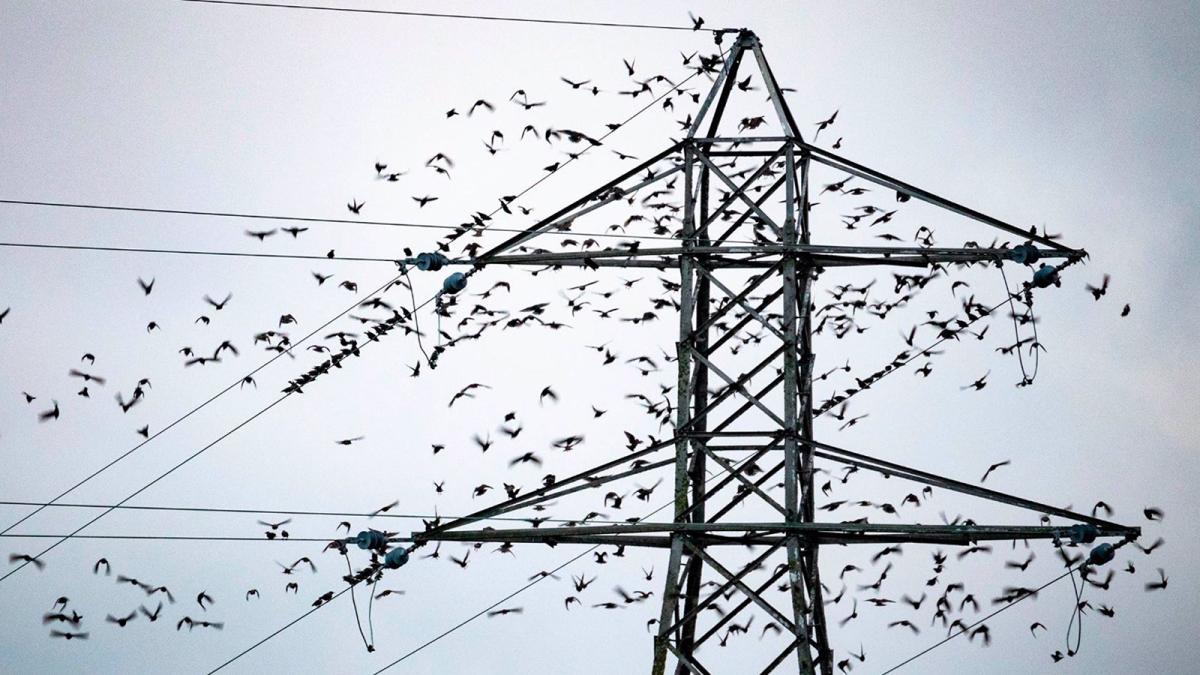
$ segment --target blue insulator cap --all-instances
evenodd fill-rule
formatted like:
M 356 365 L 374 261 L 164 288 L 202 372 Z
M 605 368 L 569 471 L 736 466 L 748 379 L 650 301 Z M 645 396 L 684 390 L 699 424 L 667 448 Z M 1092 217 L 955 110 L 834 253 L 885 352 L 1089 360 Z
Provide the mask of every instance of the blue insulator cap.
M 1114 559 L 1115 555 L 1115 548 L 1112 544 L 1106 543 L 1102 543 L 1092 549 L 1088 557 L 1087 564 L 1095 566 L 1102 565 L 1107 563 Z
M 373 530 L 366 530 L 359 532 L 355 539 L 356 545 L 361 549 L 368 550 L 381 548 L 385 546 L 387 542 L 385 535 L 381 532 Z
M 397 547 L 387 552 L 384 559 L 384 566 L 390 569 L 395 569 L 401 567 L 408 561 L 409 553 L 407 549 L 403 547 Z
M 1051 285 L 1058 286 L 1060 283 L 1057 270 L 1051 266 L 1043 264 L 1039 269 L 1034 272 L 1032 280 L 1032 284 L 1036 287 L 1041 288 L 1045 288 Z
M 450 261 L 442 254 L 435 252 L 426 252 L 418 254 L 416 264 L 418 268 L 423 271 L 435 271 L 439 270 Z
M 1076 544 L 1083 543 L 1092 543 L 1100 533 L 1096 526 L 1089 524 L 1074 524 L 1068 530 L 1068 534 L 1072 542 Z
M 1040 253 L 1036 247 L 1028 243 L 1015 246 L 1009 251 L 1009 258 L 1019 264 L 1031 265 L 1040 259 Z
M 443 287 L 443 292 L 449 294 L 456 294 L 466 288 L 467 282 L 466 276 L 462 272 L 457 272 L 450 275 L 444 280 Z

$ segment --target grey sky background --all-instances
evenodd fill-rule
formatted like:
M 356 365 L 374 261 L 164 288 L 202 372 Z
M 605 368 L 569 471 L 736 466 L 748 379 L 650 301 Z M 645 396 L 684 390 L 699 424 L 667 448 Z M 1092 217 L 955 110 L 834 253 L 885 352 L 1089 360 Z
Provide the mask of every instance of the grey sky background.
M 1168 541 L 1152 555 L 1123 549 L 1112 591 L 1087 596 L 1116 608 L 1116 617 L 1086 616 L 1081 654 L 1055 665 L 1073 598 L 1065 582 L 990 621 L 992 648 L 956 639 L 901 672 L 1153 672 L 1191 672 L 1199 590 L 1190 569 L 1200 550 L 1185 523 L 1196 517 L 1200 387 L 1195 356 L 1200 154 L 1200 12 L 1194 3 L 816 4 L 746 3 L 361 3 L 354 6 L 681 25 L 690 9 L 714 24 L 755 29 L 801 125 L 841 112 L 821 144 L 844 136 L 841 154 L 1008 221 L 1048 229 L 1093 255 L 1037 300 L 1044 353 L 1036 386 L 1016 390 L 1017 364 L 994 353 L 1013 329 L 998 312 L 987 340 L 950 346 L 926 382 L 899 372 L 853 402 L 851 413 L 871 416 L 845 432 L 823 419 L 817 433 L 844 446 L 973 482 L 991 462 L 1012 459 L 987 485 L 1083 511 L 1104 498 L 1117 519 Z M 349 199 L 364 200 L 363 218 L 453 225 L 527 185 L 563 155 L 544 143 L 516 141 L 523 123 L 595 130 L 629 115 L 645 100 L 572 92 L 557 78 L 592 79 L 608 91 L 627 85 L 621 58 L 636 59 L 638 72 L 681 76 L 679 52 L 712 51 L 709 34 L 509 24 L 192 5 L 162 1 L 90 3 L 9 1 L 0 6 L 0 198 L 342 218 Z M 635 328 L 580 317 L 570 330 L 497 332 L 449 353 L 433 376 L 407 377 L 419 357 L 415 342 L 395 334 L 300 396 L 291 398 L 139 496 L 135 505 L 369 511 L 399 498 L 398 512 L 455 514 L 491 502 L 469 494 L 477 483 L 537 485 L 542 471 L 506 468 L 511 457 L 582 429 L 588 441 L 546 468 L 563 475 L 624 453 L 622 430 L 665 436 L 623 394 L 674 381 L 669 367 L 647 379 L 631 368 L 605 370 L 584 346 L 610 340 L 624 358 L 671 348 L 675 321 Z M 301 336 L 352 303 L 353 293 L 311 281 L 314 268 L 370 290 L 394 276 L 389 264 L 177 257 L 0 249 L 0 308 L 13 307 L 0 329 L 0 500 L 45 501 L 137 443 L 143 423 L 155 431 L 266 359 L 250 338 L 293 312 Z M 338 587 L 343 561 L 314 544 L 75 540 L 47 554 L 45 571 L 27 568 L 0 584 L 0 672 L 206 672 L 305 611 L 316 595 Z M 634 552 L 603 567 L 583 560 L 505 604 L 525 607 L 523 616 L 477 620 L 392 670 L 415 673 L 605 672 L 648 669 L 652 644 L 644 622 L 657 615 L 667 555 Z M 518 548 L 515 559 L 481 548 L 464 571 L 444 559 L 462 548 L 444 545 L 441 560 L 415 560 L 379 586 L 407 591 L 374 605 L 376 654 L 365 654 L 345 596 L 238 661 L 230 672 L 371 672 L 577 554 L 568 548 Z M 0 240 L 391 257 L 430 247 L 438 231 L 317 224 L 296 240 L 277 236 L 261 245 L 242 233 L 274 223 L 1 206 Z M 121 499 L 257 410 L 315 359 L 279 360 L 257 376 L 258 388 L 236 389 L 63 501 L 107 504 Z M 923 611 L 919 637 L 885 627 L 905 611 L 860 605 L 861 619 L 831 633 L 840 656 L 865 644 L 868 660 L 854 672 L 878 672 L 943 637 Z M 887 362 L 922 309 L 955 310 L 947 283 L 930 289 L 912 310 L 847 341 L 818 341 L 818 373 L 850 360 L 866 373 Z M 254 516 L 114 512 L 85 533 L 259 536 Z M 587 154 L 529 194 L 530 218 L 508 218 L 502 226 L 523 227 L 627 167 L 610 152 Z M 1038 585 L 1060 571 L 1048 545 L 1032 545 L 1038 559 L 1024 575 L 998 574 L 1004 559 L 1025 559 L 1025 547 L 959 563 L 946 575 L 972 587 L 986 612 L 1000 585 Z M 158 624 L 105 625 L 104 613 L 126 614 L 146 597 L 90 570 L 101 555 L 120 573 L 172 588 L 179 600 Z M 557 290 L 592 276 L 488 270 L 474 278 L 469 293 L 512 280 L 511 307 L 562 299 Z M 677 116 L 654 109 L 605 144 L 645 159 L 678 133 Z M 571 574 L 601 575 L 584 604 L 613 600 L 613 585 L 654 591 L 651 602 L 620 611 L 561 608 Z M 940 495 L 907 517 L 927 523 L 965 511 L 982 522 L 1032 523 L 1037 517 Z M 62 594 L 85 616 L 88 642 L 51 641 L 39 617 Z M 901 211 L 904 231 L 936 221 L 939 243 L 992 240 L 990 231 L 915 208 Z M 931 547 L 908 546 L 896 562 L 888 597 L 921 591 Z M 753 631 L 703 653 L 731 673 L 764 651 Z M 16 531 L 65 534 L 96 512 L 49 508 Z M 243 354 L 213 367 L 183 370 L 177 348 L 209 349 L 232 339 Z M 526 433 L 481 455 L 470 440 L 475 432 L 492 434 L 507 411 L 518 410 Z M 912 487 L 856 477 L 834 497 L 896 501 Z M 66 374 L 87 351 L 110 382 L 83 400 Z M 299 594 L 285 594 L 277 566 L 312 554 L 320 573 L 298 573 Z M 822 551 L 825 580 L 836 594 L 838 569 L 874 551 Z M 124 416 L 111 400 L 146 376 L 154 383 L 144 404 Z M 294 537 L 332 537 L 338 518 L 298 518 L 288 527 Z M 964 274 L 982 303 L 1004 297 L 994 270 Z M 835 211 L 814 211 L 814 240 L 843 241 Z M 550 104 L 529 114 L 503 102 L 519 87 Z M 223 632 L 173 630 L 183 615 L 227 622 Z M 468 381 L 495 388 L 449 410 L 444 403 Z M 438 150 L 457 160 L 451 181 L 422 168 Z M 496 114 L 444 119 L 479 98 L 497 103 Z M 4 537 L 0 553 L 34 552 L 50 542 Z M 561 507 L 566 518 L 602 507 L 591 492 Z M 374 180 L 376 160 L 411 173 L 395 185 Z M 507 150 L 490 158 L 480 143 L 494 129 L 504 130 Z M 1095 303 L 1082 287 L 1112 273 L 1110 295 Z M 642 515 L 668 498 L 664 488 L 651 499 L 610 516 Z M 418 300 L 437 290 L 441 274 L 415 277 Z M 1172 578 L 1166 592 L 1144 593 L 1158 566 Z M 200 299 L 233 291 L 230 307 L 214 313 Z M 63 419 L 40 425 L 35 416 L 55 398 Z M 552 382 L 563 400 L 539 407 L 538 391 Z M 849 594 L 826 611 L 832 623 L 849 614 Z M 979 393 L 958 389 L 990 369 L 989 386 Z M 26 507 L 0 507 L 4 527 L 26 513 Z M 1140 516 L 1148 504 L 1167 511 L 1161 525 Z M 206 613 L 193 600 L 202 589 L 218 600 Z M 601 426 L 590 421 L 592 404 L 611 410 Z M 151 297 L 138 291 L 137 277 L 158 280 Z M 1035 640 L 1027 630 L 1034 620 L 1050 627 Z M 345 449 L 332 441 L 360 435 L 366 440 Z M 420 529 L 416 520 L 388 522 L 396 530 Z M 260 588 L 262 601 L 243 602 L 247 588 Z M 441 196 L 422 210 L 409 197 Z M 870 280 L 840 272 L 829 283 Z M 621 300 L 640 311 L 646 294 Z

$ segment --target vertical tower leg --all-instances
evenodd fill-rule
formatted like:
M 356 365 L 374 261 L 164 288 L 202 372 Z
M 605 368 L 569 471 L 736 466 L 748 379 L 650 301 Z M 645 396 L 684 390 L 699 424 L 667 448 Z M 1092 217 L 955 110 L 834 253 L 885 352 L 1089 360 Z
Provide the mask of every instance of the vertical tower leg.
M 685 252 L 680 258 L 681 291 L 680 300 L 680 336 L 676 344 L 677 358 L 677 385 L 674 503 L 674 523 L 683 522 L 689 518 L 689 439 L 684 435 L 691 422 L 692 404 L 692 352 L 687 343 L 692 339 L 695 302 L 695 274 L 692 257 Z M 669 642 L 669 628 L 677 611 L 680 594 L 680 580 L 685 532 L 673 532 L 671 539 L 671 553 L 667 571 L 657 634 L 654 642 L 653 675 L 664 675 Z M 683 248 L 695 247 L 695 201 L 693 187 L 694 147 L 689 144 L 684 147 L 684 172 L 685 190 Z

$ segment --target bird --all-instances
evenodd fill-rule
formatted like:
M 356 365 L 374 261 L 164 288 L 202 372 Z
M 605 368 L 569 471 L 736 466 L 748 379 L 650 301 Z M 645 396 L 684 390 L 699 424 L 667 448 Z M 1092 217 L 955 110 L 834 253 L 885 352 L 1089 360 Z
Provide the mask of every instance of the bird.
M 542 460 L 531 452 L 527 452 L 510 461 L 508 466 L 514 466 L 521 463 L 532 463 L 538 466 L 542 466 Z
M 1151 521 L 1160 521 L 1163 519 L 1164 513 L 1161 508 L 1151 506 L 1143 509 L 1143 513 L 1146 518 Z
M 986 379 L 990 373 L 990 369 L 985 375 L 968 385 L 959 388 L 962 390 L 971 389 L 978 391 L 983 389 L 986 385 Z
M 106 576 L 111 575 L 111 568 L 109 563 L 106 558 L 101 558 L 93 565 L 93 573 L 98 574 L 101 567 L 103 567 L 105 571 Z
M 138 614 L 136 609 L 126 616 L 122 617 L 115 617 L 109 613 L 106 617 L 106 622 L 113 623 L 123 628 L 127 625 L 129 621 L 133 620 Z
M 395 500 L 395 501 L 376 510 L 371 513 L 370 517 L 374 517 L 379 515 L 379 514 L 388 512 L 393 508 L 399 505 L 399 500 Z
M 474 434 L 473 439 L 474 443 L 480 448 L 482 452 L 486 452 L 495 442 L 490 439 L 490 435 L 485 439 L 478 434 Z
M 411 198 L 418 203 L 420 208 L 422 208 L 427 204 L 437 200 L 440 198 L 436 197 L 427 195 L 422 197 L 417 197 L 415 196 Z
M 543 388 L 539 395 L 539 404 L 542 404 L 547 397 L 553 402 L 558 402 L 559 398 L 556 392 L 549 386 Z
M 207 611 L 205 604 L 206 599 L 209 604 L 214 604 L 213 598 L 203 591 L 196 596 L 196 600 L 202 610 Z
M 156 609 L 152 614 L 144 605 L 139 606 L 139 610 L 147 617 L 149 621 L 153 622 L 157 621 L 163 607 L 163 605 L 160 601 Z
M 483 99 L 476 100 L 468 111 L 467 115 L 471 116 L 477 107 L 481 107 L 493 113 L 495 109 L 493 104 Z
M 981 478 L 981 483 L 985 481 L 990 474 L 995 470 L 1001 467 L 1009 465 L 1011 462 L 1011 460 L 1003 460 L 1003 461 L 992 464 L 985 472 Z
M 1162 568 L 1158 568 L 1157 571 L 1159 575 L 1160 581 L 1145 583 L 1145 591 L 1161 590 L 1166 589 L 1168 584 L 1168 579 Z
M 55 630 L 51 630 L 50 633 L 51 637 L 62 638 L 69 640 L 76 639 L 80 639 L 87 640 L 90 633 L 86 632 L 66 632 Z
M 519 614 L 523 612 L 523 608 L 519 607 L 515 607 L 513 608 L 503 608 L 496 610 L 489 611 L 487 615 L 489 618 L 497 616 L 501 616 L 511 614 Z
M 478 383 L 471 383 L 453 395 L 447 407 L 452 407 L 457 400 L 461 398 L 474 398 L 475 396 L 470 392 L 478 388 L 492 389 L 489 385 Z
M 149 282 L 145 282 L 142 278 L 138 277 L 137 281 L 141 289 L 146 296 L 150 295 L 154 286 L 155 280 L 153 277 Z
M 217 311 L 222 310 L 232 298 L 232 293 L 229 293 L 224 300 L 219 303 L 213 300 L 210 296 L 206 295 L 203 297 L 204 301 L 213 307 Z
M 858 421 L 868 416 L 869 413 L 852 418 L 839 427 L 839 431 L 844 430 L 848 428 L 856 425 Z
M 334 441 L 336 445 L 348 446 L 358 441 L 363 440 L 366 436 L 360 436 L 356 437 Z
M 41 570 L 45 568 L 46 563 L 36 557 L 25 554 L 13 553 L 9 555 L 9 560 L 10 564 L 14 564 L 18 562 L 22 562 L 26 564 L 32 563 L 37 569 Z
M 1031 552 L 1029 558 L 1023 562 L 1009 561 L 1005 561 L 1005 568 L 1018 569 L 1023 572 L 1025 571 L 1035 558 L 1035 554 Z
M 96 376 L 74 369 L 70 369 L 68 375 L 74 377 L 78 377 L 89 383 L 94 382 L 102 386 L 106 383 L 106 379 L 102 377 Z
M 815 141 L 820 132 L 829 127 L 834 123 L 840 111 L 840 109 L 834 112 L 829 118 L 816 123 L 814 126 L 818 126 L 817 131 L 814 135 L 814 141 Z
M 260 525 L 264 527 L 268 527 L 272 531 L 278 530 L 281 527 L 285 525 L 290 523 L 293 519 L 289 518 L 281 522 L 275 523 L 269 523 L 261 520 L 255 521 Z
M 705 21 L 703 17 L 698 17 L 694 15 L 689 10 L 688 15 L 692 23 L 692 30 L 696 31 L 700 30 L 703 25 Z
M 56 400 L 52 400 L 53 408 L 49 410 L 39 413 L 38 418 L 40 422 L 45 422 L 52 419 L 56 420 L 60 418 L 60 410 L 59 405 Z
M 1094 298 L 1094 300 L 1099 301 L 1107 292 L 1110 280 L 1110 275 L 1106 273 L 1102 276 L 1102 281 L 1099 287 L 1093 286 L 1089 284 L 1084 285 L 1086 289 Z
M 348 210 L 352 213 L 358 215 L 362 207 L 365 206 L 365 202 L 359 202 L 356 200 L 352 200 L 347 206 Z
M 245 230 L 245 234 L 250 237 L 257 238 L 260 242 L 265 241 L 265 238 L 275 235 L 277 231 L 276 229 L 270 229 L 272 230 L 258 231 Z

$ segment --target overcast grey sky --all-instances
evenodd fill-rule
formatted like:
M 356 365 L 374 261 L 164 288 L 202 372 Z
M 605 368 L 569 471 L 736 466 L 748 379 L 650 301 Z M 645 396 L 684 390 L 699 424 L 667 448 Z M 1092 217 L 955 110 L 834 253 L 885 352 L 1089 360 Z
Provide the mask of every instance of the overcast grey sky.
M 1092 256 L 1037 299 L 1043 354 L 1037 385 L 1017 390 L 1018 366 L 994 353 L 1013 329 L 997 313 L 988 339 L 949 346 L 926 381 L 901 372 L 855 400 L 850 412 L 871 415 L 852 430 L 822 419 L 816 432 L 844 446 L 973 482 L 991 462 L 1012 459 L 987 485 L 1083 511 L 1102 498 L 1122 521 L 1168 541 L 1150 557 L 1125 548 L 1112 592 L 1087 596 L 1117 609 L 1115 619 L 1087 614 L 1081 654 L 1055 666 L 1073 599 L 1064 583 L 990 621 L 992 648 L 957 638 L 902 672 L 1036 672 L 1191 672 L 1200 592 L 1190 570 L 1200 548 L 1184 523 L 1197 516 L 1200 374 L 1195 355 L 1200 157 L 1200 11 L 1194 3 L 740 3 L 362 2 L 346 6 L 683 25 L 689 8 L 713 25 L 755 29 L 804 131 L 837 109 L 838 123 L 819 140 L 843 139 L 841 154 L 1011 222 L 1048 229 Z M 523 123 L 595 131 L 634 112 L 644 99 L 573 92 L 558 78 L 590 79 L 609 91 L 629 85 L 621 59 L 636 60 L 638 73 L 685 74 L 679 52 L 711 51 L 709 34 L 372 16 L 200 5 L 154 0 L 93 3 L 7 1 L 0 12 L 0 198 L 344 218 L 349 199 L 365 200 L 362 218 L 453 225 L 528 185 L 564 155 L 544 143 L 517 141 Z M 564 331 L 507 331 L 451 351 L 433 375 L 407 376 L 420 355 L 413 340 L 395 334 L 302 395 L 290 398 L 135 499 L 138 505 L 367 512 L 397 499 L 402 514 L 460 514 L 499 496 L 470 497 L 477 483 L 537 485 L 543 472 L 507 461 L 528 449 L 547 456 L 547 469 L 563 475 L 623 453 L 623 430 L 665 436 L 624 394 L 674 382 L 669 363 L 651 377 L 605 367 L 582 345 L 606 342 L 626 358 L 672 348 L 674 320 L 636 329 L 580 316 Z M 157 256 L 3 248 L 0 256 L 0 363 L 0 500 L 45 501 L 135 445 L 142 424 L 156 431 L 268 358 L 250 339 L 292 312 L 301 336 L 344 309 L 354 296 L 332 283 L 352 279 L 364 293 L 393 277 L 390 264 Z M 72 540 L 0 584 L 0 672 L 206 672 L 304 612 L 319 593 L 339 588 L 342 560 L 305 543 Z M 666 554 L 637 552 L 602 567 L 585 559 L 509 602 L 525 614 L 477 620 L 392 670 L 415 673 L 604 672 L 647 669 Z M 365 654 L 345 596 L 235 663 L 230 672 L 372 672 L 576 554 L 567 548 L 519 548 L 514 558 L 482 548 L 464 571 L 445 559 L 463 548 L 444 546 L 441 560 L 415 560 L 379 586 L 407 591 L 374 605 L 376 654 Z M 242 231 L 276 223 L 0 205 L 0 241 L 394 257 L 433 245 L 437 230 L 316 224 L 298 238 L 249 239 Z M 258 388 L 235 389 L 63 501 L 108 504 L 123 498 L 273 400 L 276 391 L 316 360 L 308 351 L 257 374 Z M 854 672 L 879 672 L 941 638 L 924 613 L 919 637 L 887 628 L 904 610 L 860 606 L 861 618 L 831 633 L 840 657 L 864 644 L 868 658 Z M 956 310 L 947 283 L 930 290 L 916 308 L 847 341 L 818 340 L 818 373 L 850 361 L 868 373 L 903 347 L 900 336 L 925 309 Z M 121 511 L 84 530 L 92 534 L 261 536 L 255 516 Z M 523 199 L 533 214 L 503 224 L 523 227 L 629 166 L 611 153 L 588 153 Z M 1024 547 L 957 564 L 948 576 L 974 587 L 985 612 L 1001 585 L 1037 585 L 1060 571 L 1048 545 L 1033 545 L 1039 558 L 1024 576 L 1000 572 L 1004 559 L 1025 559 Z M 503 278 L 514 283 L 506 308 L 550 300 L 566 318 L 559 289 L 593 277 L 490 269 L 471 280 L 474 293 Z M 645 159 L 678 135 L 677 116 L 655 108 L 604 145 Z M 126 614 L 147 598 L 113 581 L 118 573 L 171 587 L 179 599 L 159 623 L 105 624 L 105 613 Z M 909 516 L 926 524 L 967 511 L 980 522 L 1032 523 L 1037 517 L 941 495 Z M 902 231 L 936 222 L 939 243 L 990 242 L 992 232 L 915 208 L 901 212 Z M 916 594 L 930 573 L 930 547 L 909 546 L 896 561 L 888 595 Z M 764 659 L 760 617 L 752 632 L 702 653 L 727 672 Z M 85 617 L 88 642 L 52 640 L 39 619 L 61 594 Z M 13 532 L 60 534 L 76 529 L 96 511 L 48 509 Z M 910 488 L 864 477 L 838 489 L 835 499 L 897 500 Z M 184 370 L 177 349 L 210 350 L 227 338 L 243 351 L 218 365 Z M 87 351 L 108 383 L 83 400 L 67 373 Z M 654 591 L 651 602 L 614 612 L 591 609 L 617 585 Z M 841 565 L 870 557 L 859 550 L 823 552 L 825 581 L 836 594 Z M 111 400 L 146 376 L 154 383 L 144 403 L 124 416 Z M 295 518 L 293 537 L 332 537 L 339 518 Z M 561 607 L 573 573 L 601 576 L 570 614 Z M 814 241 L 843 241 L 835 211 L 814 210 Z M 981 303 L 1004 297 L 994 271 L 966 274 Z M 222 632 L 173 630 L 183 615 L 226 622 Z M 320 571 L 284 577 L 276 565 L 312 554 Z M 514 409 L 527 430 L 515 441 L 499 438 L 499 421 Z M 571 454 L 553 454 L 547 443 L 579 430 L 588 440 Z M 603 508 L 591 492 L 560 507 L 567 518 Z M 494 388 L 448 410 L 445 402 L 468 381 Z M 439 150 L 457 162 L 450 181 L 422 166 Z M 504 101 L 519 87 L 548 105 L 528 113 Z M 32 553 L 50 541 L 5 538 L 0 553 Z M 480 98 L 497 103 L 497 113 L 444 118 Z M 375 180 L 375 161 L 411 172 L 396 185 Z M 490 157 L 481 143 L 494 128 L 504 130 L 506 151 Z M 1083 288 L 1111 272 L 1109 296 L 1096 303 Z M 650 500 L 609 516 L 641 515 L 668 498 L 663 488 Z M 1172 578 L 1167 591 L 1144 593 L 1158 566 Z M 418 299 L 436 291 L 441 275 L 415 278 Z M 36 413 L 59 401 L 62 419 L 39 425 Z M 850 614 L 849 594 L 827 610 L 831 623 Z M 538 391 L 553 382 L 560 404 L 538 406 Z M 1166 510 L 1164 523 L 1148 523 L 1140 513 L 1149 504 Z M 989 387 L 978 393 L 959 389 L 990 369 Z M 29 508 L 0 506 L 0 530 Z M 90 573 L 101 555 L 112 562 L 114 578 Z M 497 440 L 485 455 L 470 440 L 477 431 Z M 201 299 L 234 295 L 218 314 Z M 590 404 L 612 410 L 601 425 L 591 421 Z M 194 604 L 201 590 L 217 599 L 207 612 Z M 425 193 L 441 197 L 423 209 L 410 199 Z M 318 288 L 310 270 L 337 276 Z M 829 283 L 870 280 L 839 272 Z M 157 280 L 147 298 L 137 278 Z M 347 319 L 329 330 L 362 330 Z M 1034 620 L 1050 629 L 1031 638 Z M 363 435 L 349 448 L 333 441 Z

